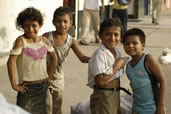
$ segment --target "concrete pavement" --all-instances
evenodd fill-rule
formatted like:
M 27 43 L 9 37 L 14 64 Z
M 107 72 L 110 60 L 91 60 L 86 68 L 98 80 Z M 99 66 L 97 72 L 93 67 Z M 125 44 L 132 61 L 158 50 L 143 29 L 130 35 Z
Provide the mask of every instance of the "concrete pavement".
M 82 102 L 89 101 L 89 97 L 92 92 L 92 90 L 86 86 L 87 82 L 87 77 L 88 65 L 86 64 L 82 64 L 77 58 L 71 50 L 70 53 L 64 65 L 65 83 L 64 95 L 64 99 L 63 108 L 64 114 L 69 114 L 70 112 L 70 106 L 77 103 Z M 136 22 L 128 22 L 128 28 L 138 27 L 139 28 L 143 29 L 145 32 L 147 37 L 146 42 L 146 47 L 145 52 L 151 54 L 156 57 L 157 60 L 163 49 L 164 49 L 171 46 L 171 41 L 170 43 L 171 35 L 171 9 L 167 9 L 164 13 L 163 11 L 160 21 L 160 25 L 152 25 L 151 22 L 151 17 L 149 16 L 139 19 L 142 21 Z M 1 84 L 0 88 L 0 92 L 2 92 L 8 101 L 12 103 L 15 103 L 16 99 L 16 92 L 11 88 L 8 77 L 7 73 L 6 64 L 7 57 L 3 55 L 3 58 L 1 55 L 0 60 L 1 65 L 0 68 L 0 74 L 1 72 L 0 80 L 0 84 Z M 171 82 L 171 77 L 168 76 L 171 74 L 170 68 L 171 70 L 171 64 L 167 64 L 169 65 L 161 65 L 166 76 L 168 82 L 167 85 L 167 97 L 166 104 L 167 112 L 171 112 L 171 109 L 168 109 L 171 107 L 171 103 L 169 102 L 169 98 L 171 98 Z M 94 51 L 98 48 L 97 44 L 92 43 L 88 46 L 84 46 L 80 45 L 82 51 L 87 55 L 91 56 Z M 127 87 L 125 88 L 129 88 L 128 83 L 128 81 L 126 77 L 122 77 L 121 80 L 121 85 Z M 126 55 L 123 50 L 122 44 L 121 44 L 117 47 L 119 47 L 123 55 Z M 5 65 L 1 64 L 5 63 Z

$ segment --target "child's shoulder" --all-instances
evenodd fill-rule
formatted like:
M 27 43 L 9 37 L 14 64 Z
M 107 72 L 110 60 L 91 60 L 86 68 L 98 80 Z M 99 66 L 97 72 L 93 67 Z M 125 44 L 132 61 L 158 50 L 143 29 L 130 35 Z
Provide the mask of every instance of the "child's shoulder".
M 20 36 L 18 36 L 15 41 L 14 48 L 22 47 L 23 45 L 24 36 L 22 35 Z
M 99 57 L 103 57 L 103 55 L 105 55 L 104 49 L 103 51 L 100 47 L 98 48 L 94 51 L 93 56 Z
M 22 35 L 21 35 L 17 37 L 15 41 L 16 42 L 24 42 L 22 41 L 26 38 Z
M 39 36 L 45 44 L 50 45 L 50 43 L 48 39 L 49 38 L 43 35 L 42 35 L 40 36 Z
M 46 37 L 47 38 L 48 38 L 50 33 L 53 33 L 53 31 L 48 31 L 50 32 L 45 32 L 42 36 Z

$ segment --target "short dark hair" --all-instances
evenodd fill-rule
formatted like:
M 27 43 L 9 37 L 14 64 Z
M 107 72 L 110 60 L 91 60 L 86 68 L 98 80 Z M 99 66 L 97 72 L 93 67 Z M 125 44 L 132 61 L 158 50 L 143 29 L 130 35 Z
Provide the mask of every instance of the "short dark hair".
M 54 21 L 56 17 L 56 16 L 60 16 L 67 15 L 69 16 L 71 21 L 72 21 L 72 12 L 70 8 L 61 6 L 62 7 L 57 8 L 54 13 L 53 18 L 53 23 Z
M 112 26 L 120 27 L 121 31 L 121 38 L 123 34 L 123 30 L 122 23 L 120 20 L 121 19 L 115 18 L 108 18 L 110 19 L 106 19 L 100 24 L 99 35 L 102 35 L 105 29 L 109 27 L 114 27 Z
M 19 13 L 17 18 L 16 19 L 16 28 L 19 30 L 23 29 L 23 27 L 24 21 L 28 19 L 28 20 L 37 21 L 38 21 L 39 25 L 42 26 L 43 24 L 43 17 L 40 11 L 37 9 L 33 7 L 29 7 L 23 10 L 23 11 Z
M 127 31 L 126 32 L 124 35 L 124 36 L 123 40 L 124 38 L 123 43 L 124 43 L 127 37 L 133 35 L 138 36 L 141 42 L 141 43 L 145 43 L 146 36 L 145 35 L 144 31 L 138 28 L 134 28 L 130 29 Z

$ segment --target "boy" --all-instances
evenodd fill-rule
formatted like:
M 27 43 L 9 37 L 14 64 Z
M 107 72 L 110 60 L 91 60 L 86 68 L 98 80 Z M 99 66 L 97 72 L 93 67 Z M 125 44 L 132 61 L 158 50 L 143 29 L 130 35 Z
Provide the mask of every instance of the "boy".
M 120 42 L 122 34 L 122 25 L 120 20 L 115 18 L 116 19 L 108 19 L 103 22 L 100 26 L 99 36 L 102 41 L 102 43 L 98 49 L 95 52 L 91 58 L 89 62 L 88 81 L 88 86 L 94 90 L 92 95 L 90 97 L 90 105 L 91 113 L 94 114 L 118 114 L 119 104 L 119 98 L 120 100 L 119 91 L 120 83 L 119 78 L 123 73 L 123 69 L 124 63 L 125 63 L 123 59 L 120 59 L 121 55 L 119 51 L 116 47 Z
M 52 81 L 51 82 L 47 96 L 47 114 L 62 114 L 62 106 L 63 98 L 64 80 L 64 75 L 62 66 L 65 61 L 65 60 L 69 53 L 70 49 L 72 49 L 75 54 L 82 63 L 88 63 L 89 57 L 85 56 L 81 51 L 76 40 L 71 36 L 67 33 L 69 29 L 72 25 L 72 11 L 68 8 L 64 7 L 60 7 L 56 9 L 53 16 L 53 25 L 55 26 L 56 30 L 45 33 L 44 36 L 48 38 L 51 42 L 52 43 L 55 50 L 57 56 L 58 62 L 54 76 L 56 79 Z
M 132 59 L 128 64 L 126 69 L 126 73 L 130 82 L 131 87 L 133 91 L 133 104 L 132 111 L 133 109 L 133 114 L 165 114 L 164 106 L 165 102 L 166 88 L 166 82 L 165 77 L 162 71 L 158 62 L 149 54 L 145 54 L 143 50 L 144 50 L 145 46 L 145 36 L 144 32 L 141 29 L 135 28 L 129 30 L 125 33 L 123 43 L 125 52 L 132 57 Z M 150 77 L 156 79 L 160 86 L 159 89 L 159 93 L 155 94 L 156 93 L 153 93 L 152 83 Z M 159 98 L 156 102 L 155 100 L 155 96 L 159 94 Z

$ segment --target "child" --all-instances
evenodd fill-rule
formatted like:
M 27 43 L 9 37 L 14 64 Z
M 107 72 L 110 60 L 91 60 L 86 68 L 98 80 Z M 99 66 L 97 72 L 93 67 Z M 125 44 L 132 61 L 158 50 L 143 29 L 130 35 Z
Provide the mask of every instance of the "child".
M 44 114 L 45 110 L 46 92 L 47 92 L 48 84 L 47 80 L 49 75 L 50 79 L 52 79 L 52 74 L 54 73 L 56 66 L 57 59 L 53 48 L 50 43 L 45 37 L 37 35 L 39 31 L 39 30 L 43 24 L 43 20 L 42 15 L 39 10 L 36 9 L 32 7 L 28 8 L 27 8 L 21 12 L 19 14 L 16 20 L 16 26 L 18 29 L 22 29 L 24 30 L 24 34 L 20 36 L 16 39 L 15 44 L 12 50 L 11 50 L 9 58 L 7 63 L 9 76 L 12 88 L 18 92 L 17 99 L 17 105 L 18 105 L 29 112 L 33 114 Z M 51 59 L 51 63 L 47 71 L 46 67 L 46 57 L 47 53 L 49 55 Z M 16 81 L 16 68 L 18 73 L 19 84 L 17 86 Z
M 166 87 L 166 81 L 163 73 L 160 67 L 158 62 L 149 54 L 148 55 L 144 53 L 145 43 L 145 36 L 144 32 L 141 29 L 135 28 L 129 30 L 125 33 L 123 43 L 125 52 L 132 57 L 132 59 L 128 64 L 126 69 L 126 73 L 130 81 L 130 84 L 133 91 L 133 113 L 136 114 L 165 114 L 164 107 L 165 103 Z M 149 77 L 150 74 L 156 78 L 160 85 L 159 93 L 159 99 L 156 105 L 155 103 L 154 96 L 151 84 Z
M 119 51 L 116 47 L 120 42 L 122 34 L 122 25 L 120 20 L 116 18 L 112 19 L 108 19 L 101 23 L 100 28 L 99 35 L 102 42 L 100 46 L 95 52 L 91 58 L 89 62 L 88 81 L 88 86 L 94 90 L 92 95 L 90 97 L 90 105 L 91 113 L 94 114 L 118 114 L 119 107 L 120 101 L 119 102 L 120 97 L 119 92 L 120 83 L 119 78 L 123 73 L 123 69 L 122 69 L 125 63 L 123 59 L 119 58 L 121 57 L 121 53 Z
M 74 39 L 67 33 L 69 29 L 72 25 L 72 13 L 70 9 L 65 7 L 58 7 L 54 13 L 53 20 L 53 25 L 55 26 L 56 30 L 57 31 L 53 31 L 45 33 L 44 36 L 48 38 L 54 46 L 57 57 L 59 62 L 58 62 L 55 74 L 53 75 L 57 78 L 55 79 L 57 80 L 51 81 L 51 85 L 49 88 L 50 91 L 48 92 L 47 103 L 47 113 L 60 114 L 62 113 L 62 102 L 63 98 L 64 80 L 64 76 L 62 66 L 63 62 L 64 64 L 65 59 L 68 55 L 71 47 L 72 49 L 81 62 L 86 63 L 88 62 L 89 58 L 82 53 L 78 45 L 77 40 Z

